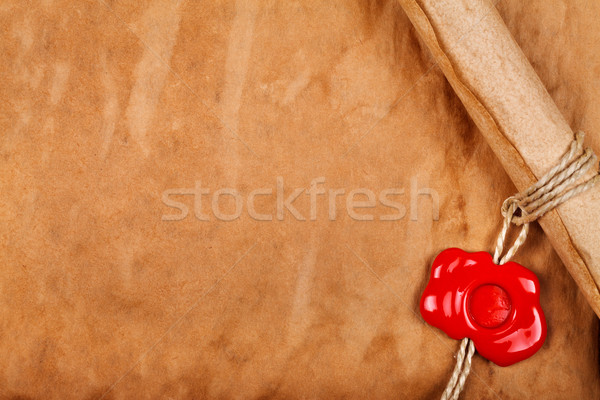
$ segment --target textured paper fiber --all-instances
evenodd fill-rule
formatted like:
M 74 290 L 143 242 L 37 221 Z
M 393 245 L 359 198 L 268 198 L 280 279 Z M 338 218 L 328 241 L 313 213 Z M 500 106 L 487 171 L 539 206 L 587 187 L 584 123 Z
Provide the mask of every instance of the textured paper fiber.
M 500 203 L 517 190 L 495 152 L 499 146 L 483 137 L 397 1 L 121 1 L 0 1 L 0 395 L 0 399 L 438 399 L 451 373 L 458 343 L 425 324 L 417 311 L 433 257 L 448 246 L 474 251 L 491 250 L 501 224 Z M 549 329 L 546 344 L 533 358 L 501 369 L 475 355 L 463 399 L 599 399 L 597 319 L 542 230 L 534 223 L 527 244 L 515 259 L 538 275 Z M 600 124 L 597 88 L 591 81 L 600 67 L 597 22 L 600 12 L 595 2 L 507 1 L 499 5 L 501 15 L 571 126 L 588 131 L 588 140 L 598 153 Z M 374 215 L 372 222 L 353 219 L 344 211 L 346 198 L 338 196 L 336 220 L 328 220 L 328 194 L 318 195 L 315 219 L 311 220 L 309 195 L 304 193 L 293 203 L 305 221 L 285 212 L 283 221 L 276 219 L 278 176 L 286 198 L 322 176 L 325 190 L 367 188 L 377 195 L 390 187 L 405 190 L 394 198 L 406 210 L 403 219 L 388 222 L 379 218 L 395 210 L 380 205 L 356 213 Z M 255 211 L 274 216 L 270 222 L 250 218 L 246 202 L 239 219 L 220 222 L 210 210 L 212 197 L 203 194 L 198 215 L 191 193 L 171 197 L 188 208 L 188 217 L 178 222 L 161 218 L 178 212 L 161 201 L 166 190 L 196 191 L 196 184 L 211 191 L 234 187 L 246 198 L 254 189 L 271 189 L 272 196 L 256 196 Z M 235 212 L 231 197 L 222 197 L 222 213 Z M 434 213 L 432 191 L 439 195 L 439 220 Z M 541 171 L 531 169 L 519 186 Z

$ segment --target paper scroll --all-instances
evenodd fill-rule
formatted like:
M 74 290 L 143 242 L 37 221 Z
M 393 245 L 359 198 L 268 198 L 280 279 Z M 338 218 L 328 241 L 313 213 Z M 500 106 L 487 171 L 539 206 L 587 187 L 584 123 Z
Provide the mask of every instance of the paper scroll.
M 505 25 L 493 4 L 487 0 L 450 1 L 446 0 L 399 0 L 418 32 L 431 51 L 441 69 L 518 189 L 523 190 L 539 179 L 566 151 L 574 138 L 574 134 Z M 598 287 L 600 280 L 600 185 L 568 201 L 538 220 L 551 243 L 597 315 L 600 316 L 600 294 Z

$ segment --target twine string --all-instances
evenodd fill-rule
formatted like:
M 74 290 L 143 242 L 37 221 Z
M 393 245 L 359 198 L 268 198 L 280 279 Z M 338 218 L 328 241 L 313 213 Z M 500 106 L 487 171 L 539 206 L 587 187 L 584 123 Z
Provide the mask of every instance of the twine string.
M 592 177 L 587 180 L 583 179 L 590 169 L 598 164 L 598 158 L 590 148 L 583 149 L 584 132 L 578 131 L 575 139 L 571 144 L 570 149 L 559 161 L 556 165 L 537 182 L 525 191 L 507 199 L 502 208 L 502 213 L 505 218 L 508 213 L 509 203 L 516 203 L 521 210 L 521 216 L 513 215 L 511 220 L 514 224 L 519 225 L 534 221 L 549 211 L 573 197 L 589 189 L 600 181 L 600 176 L 597 169 Z
M 442 395 L 441 400 L 457 400 L 464 385 L 471 368 L 471 360 L 475 350 L 473 342 L 467 338 L 462 339 L 456 358 L 457 360 L 452 376 Z
M 562 156 L 558 163 L 539 180 L 533 185 L 524 191 L 506 199 L 502 205 L 501 212 L 504 218 L 502 229 L 497 239 L 493 259 L 495 264 L 502 265 L 509 261 L 526 240 L 529 230 L 529 224 L 564 202 L 577 195 L 589 189 L 600 181 L 600 174 L 597 169 L 592 177 L 584 179 L 591 167 L 597 165 L 598 159 L 590 148 L 583 149 L 584 132 L 578 131 L 566 154 Z M 456 364 L 451 377 L 442 395 L 441 400 L 457 400 L 463 388 L 471 368 L 471 360 L 476 349 L 470 338 L 463 338 L 456 356 Z M 520 233 L 502 258 L 506 239 L 511 223 L 521 227 Z

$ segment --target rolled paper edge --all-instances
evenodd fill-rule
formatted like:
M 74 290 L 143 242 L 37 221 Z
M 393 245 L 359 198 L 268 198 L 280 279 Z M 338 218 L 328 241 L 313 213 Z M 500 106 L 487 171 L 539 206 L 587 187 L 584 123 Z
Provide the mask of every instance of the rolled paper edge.
M 459 75 L 449 57 L 446 53 L 430 19 L 422 7 L 414 0 L 398 0 L 418 33 L 431 52 L 436 62 L 493 151 L 499 159 L 507 173 L 520 192 L 535 183 L 538 179 L 519 151 L 508 138 L 490 112 Z M 565 265 L 570 274 L 584 295 L 596 315 L 600 317 L 600 293 L 598 285 L 585 261 L 568 231 L 558 211 L 554 209 L 546 214 L 538 221 L 553 247 Z

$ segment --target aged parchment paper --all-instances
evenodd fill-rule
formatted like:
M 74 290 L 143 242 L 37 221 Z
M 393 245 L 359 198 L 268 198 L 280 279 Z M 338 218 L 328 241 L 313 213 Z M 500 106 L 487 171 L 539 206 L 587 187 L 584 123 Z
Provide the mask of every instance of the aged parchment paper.
M 452 369 L 457 343 L 422 323 L 416 308 L 434 255 L 449 245 L 472 251 L 492 248 L 499 226 L 501 201 L 517 190 L 492 147 L 482 136 L 397 0 L 332 2 L 170 1 L 1 1 L 0 5 L 0 125 L 2 136 L 0 151 L 0 399 L 390 398 L 419 399 L 438 398 Z M 528 244 L 515 259 L 539 275 L 550 332 L 544 348 L 529 360 L 504 370 L 476 356 L 463 399 L 593 399 L 599 396 L 597 319 L 543 232 L 534 225 Z M 597 21 L 600 13 L 596 2 L 506 1 L 498 4 L 499 13 L 571 127 L 588 131 L 587 141 L 599 152 L 600 110 L 596 98 L 599 61 Z M 293 203 L 305 222 L 286 211 L 282 222 L 276 218 L 277 176 L 283 179 L 285 198 L 323 176 L 325 190 L 366 188 L 377 194 L 391 187 L 405 190 L 395 198 L 407 211 L 398 222 L 378 218 L 395 211 L 381 205 L 356 212 L 375 216 L 373 221 L 354 220 L 345 211 L 345 197 L 338 197 L 335 221 L 328 220 L 328 195 L 318 195 L 315 221 L 310 219 L 310 197 L 304 193 Z M 200 210 L 209 220 L 196 219 L 192 194 L 171 197 L 189 208 L 185 220 L 164 222 L 161 217 L 178 212 L 161 201 L 166 189 L 195 189 L 196 182 L 212 194 L 221 188 L 235 188 L 245 196 L 259 188 L 272 189 L 273 195 L 256 197 L 255 211 L 274 216 L 271 222 L 250 218 L 246 203 L 239 219 L 221 222 L 210 211 L 211 195 L 204 195 Z M 439 195 L 439 220 L 435 220 L 433 200 L 426 187 Z M 234 213 L 234 204 L 223 197 L 222 212 Z M 416 210 L 410 204 L 416 189 Z

